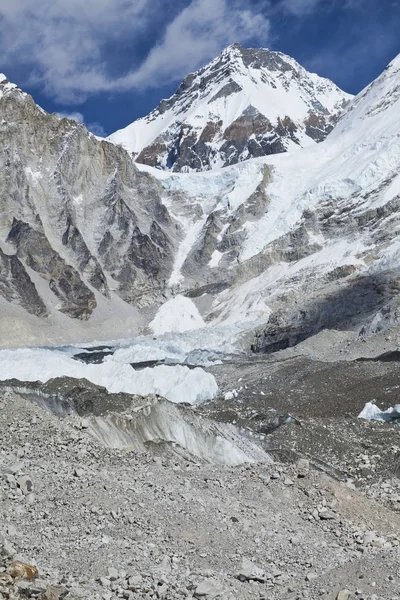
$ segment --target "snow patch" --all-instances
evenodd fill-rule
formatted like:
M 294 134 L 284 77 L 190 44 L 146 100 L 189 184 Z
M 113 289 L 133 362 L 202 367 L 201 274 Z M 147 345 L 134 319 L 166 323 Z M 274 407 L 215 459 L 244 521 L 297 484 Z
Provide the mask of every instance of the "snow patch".
M 183 281 L 184 277 L 181 272 L 182 267 L 197 239 L 206 221 L 207 216 L 203 216 L 201 219 L 189 225 L 185 236 L 179 247 L 176 255 L 172 272 L 168 284 L 170 288 L 178 285 Z
M 2 85 L 2 89 L 0 89 L 0 98 L 1 98 L 8 92 L 12 90 L 17 89 L 18 86 L 8 81 L 7 76 L 2 73 L 0 73 L 0 85 Z
M 372 402 L 367 402 L 358 417 L 359 418 L 369 420 L 374 420 L 388 422 L 400 422 L 400 404 L 396 404 L 396 405 L 385 410 L 380 409 Z
M 383 198 L 383 202 L 385 203 L 390 201 L 397 196 L 400 195 L 400 175 L 398 175 L 398 176 L 394 178 L 384 195 Z
M 210 268 L 214 268 L 218 267 L 218 266 L 223 255 L 224 254 L 217 250 L 216 249 L 213 253 L 209 262 L 209 266 Z
M 83 201 L 83 196 L 84 195 L 80 194 L 79 195 L 73 198 L 73 202 L 77 205 L 81 205 Z
M 191 300 L 181 295 L 177 296 L 163 304 L 159 309 L 156 315 L 148 327 L 157 335 L 161 335 L 170 332 L 175 332 L 179 333 L 197 329 L 207 326 L 206 325 L 197 308 Z

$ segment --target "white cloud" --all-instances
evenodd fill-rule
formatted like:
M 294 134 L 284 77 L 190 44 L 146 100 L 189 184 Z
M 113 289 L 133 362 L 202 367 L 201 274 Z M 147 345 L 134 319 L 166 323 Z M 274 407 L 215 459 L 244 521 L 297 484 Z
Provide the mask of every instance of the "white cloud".
M 66 118 L 72 120 L 76 121 L 77 123 L 82 124 L 84 123 L 84 118 L 83 114 L 79 112 L 75 112 L 69 113 L 59 112 L 57 114 L 60 119 Z
M 108 135 L 104 128 L 100 123 L 97 122 L 87 123 L 87 128 L 90 132 L 99 137 L 104 138 Z
M 234 8 L 230 7 L 227 0 L 193 0 L 168 27 L 163 40 L 153 48 L 146 60 L 137 71 L 129 75 L 120 84 L 128 86 L 149 82 L 153 77 L 159 79 L 178 78 L 203 64 L 208 60 L 215 57 L 225 46 L 237 41 L 245 42 L 250 39 L 260 37 L 267 38 L 269 31 L 269 22 L 260 14 L 241 8 L 239 4 Z
M 269 22 L 258 11 L 249 8 L 246 0 L 173 0 L 100 0 L 0 0 L 0 50 L 5 71 L 9 63 L 30 70 L 29 83 L 43 89 L 48 95 L 65 104 L 82 103 L 90 93 L 105 91 L 120 91 L 159 85 L 167 81 L 179 79 L 216 55 L 227 45 L 237 41 L 244 43 L 261 35 L 265 43 L 268 34 Z M 151 34 L 153 20 L 174 13 L 162 39 L 152 49 L 140 65 L 132 55 L 132 69 L 122 76 L 116 71 L 109 55 L 110 46 L 123 56 L 136 40 Z
M 85 119 L 83 114 L 79 112 L 66 113 L 62 112 L 58 112 L 57 115 L 60 119 L 66 118 L 72 120 L 73 120 L 79 124 L 85 124 L 88 130 L 98 137 L 106 137 L 106 132 L 104 128 L 101 124 L 97 122 L 85 123 Z
M 281 6 L 285 11 L 290 13 L 296 16 L 302 16 L 312 12 L 322 0 L 282 0 Z
M 87 92 L 97 91 L 107 87 L 107 61 L 106 50 L 107 44 L 116 44 L 121 41 L 132 40 L 137 33 L 144 30 L 161 0 L 11 0 L 0 0 L 0 50 L 3 64 L 21 65 L 26 68 L 31 68 L 29 83 L 42 86 L 47 94 L 66 103 L 80 102 L 85 99 Z

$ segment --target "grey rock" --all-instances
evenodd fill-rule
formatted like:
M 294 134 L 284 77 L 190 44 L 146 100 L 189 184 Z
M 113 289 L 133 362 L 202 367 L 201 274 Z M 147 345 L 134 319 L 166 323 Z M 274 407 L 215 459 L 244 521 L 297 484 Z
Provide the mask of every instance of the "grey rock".
M 341 590 L 337 595 L 336 600 L 347 600 L 351 597 L 351 593 L 349 590 L 345 589 L 343 590 Z
M 1 554 L 9 557 L 13 557 L 17 552 L 13 545 L 6 539 L 1 542 L 0 540 L 0 552 Z
M 157 572 L 162 573 L 160 574 L 166 575 L 170 574 L 172 570 L 172 565 L 171 558 L 168 556 L 164 556 L 162 560 L 157 567 Z
M 165 600 L 168 594 L 168 585 L 164 583 L 164 584 L 158 586 L 156 591 L 157 597 L 161 600 Z
M 15 477 L 11 474 L 6 474 L 4 477 L 5 480 L 8 484 L 11 489 L 16 489 L 17 487 L 17 482 Z
M 240 569 L 238 573 L 238 579 L 242 581 L 255 581 L 264 582 L 266 579 L 266 575 L 264 570 L 257 566 L 251 561 L 245 557 L 242 560 Z
M 114 567 L 110 567 L 108 570 L 108 579 L 111 581 L 115 581 L 119 579 L 119 574 L 118 570 Z
M 31 493 L 33 489 L 33 485 L 32 480 L 28 475 L 22 475 L 17 478 L 17 483 L 19 487 L 23 492 L 26 496 L 27 495 Z
M 309 460 L 304 458 L 302 458 L 298 460 L 296 465 L 297 475 L 299 478 L 303 478 L 307 476 L 309 474 L 310 466 Z
M 363 541 L 364 545 L 369 545 L 373 543 L 374 541 L 378 539 L 378 537 L 376 533 L 372 531 L 367 531 L 364 536 Z
M 335 513 L 334 513 L 330 510 L 328 508 L 324 508 L 318 511 L 319 515 L 319 518 L 322 520 L 334 520 L 336 517 Z
M 8 472 L 14 475 L 21 474 L 23 474 L 25 470 L 25 467 L 23 462 L 19 461 L 14 463 L 13 463 L 7 468 L 7 472 Z
M 221 585 L 219 582 L 212 579 L 206 579 L 197 585 L 194 594 L 196 598 L 214 598 L 221 593 L 222 589 Z
M 132 575 L 134 576 L 130 576 L 128 580 L 129 585 L 135 587 L 139 587 L 141 584 L 143 580 L 142 576 L 140 575 Z
M 47 600 L 46 593 L 49 588 L 47 582 L 44 580 L 38 579 L 33 580 L 35 581 L 18 581 L 17 586 L 20 592 L 25 596 L 32 597 L 37 596 L 44 593 L 44 598 Z M 53 600 L 53 598 L 49 597 L 49 600 Z

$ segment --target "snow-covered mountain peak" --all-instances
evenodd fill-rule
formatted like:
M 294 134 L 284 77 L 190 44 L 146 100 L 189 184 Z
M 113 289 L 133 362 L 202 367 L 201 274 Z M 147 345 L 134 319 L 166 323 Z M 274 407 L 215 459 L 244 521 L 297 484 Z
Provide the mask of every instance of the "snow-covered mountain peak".
M 164 101 L 147 116 L 110 136 L 109 141 L 124 146 L 138 162 L 173 171 L 204 171 L 240 162 L 248 158 L 283 152 L 311 145 L 324 139 L 351 97 L 330 81 L 308 72 L 293 59 L 281 53 L 265 49 L 249 49 L 236 44 L 225 49 L 218 57 L 198 71 L 187 76 L 172 97 Z
M 388 65 L 382 75 L 384 75 L 386 72 L 391 71 L 398 72 L 400 69 L 400 52 Z
M 10 82 L 6 76 L 2 73 L 0 73 L 0 97 L 9 92 L 12 90 L 19 89 L 17 85 L 15 84 Z M 19 92 L 20 90 L 22 94 L 22 92 L 20 89 Z

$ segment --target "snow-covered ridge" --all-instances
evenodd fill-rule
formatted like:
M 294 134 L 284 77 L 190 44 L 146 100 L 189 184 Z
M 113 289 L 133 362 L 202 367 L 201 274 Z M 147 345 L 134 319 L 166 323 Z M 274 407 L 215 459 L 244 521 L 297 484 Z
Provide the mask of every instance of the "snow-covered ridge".
M 351 97 L 330 81 L 308 72 L 293 59 L 281 53 L 263 49 L 246 49 L 234 44 L 226 49 L 208 65 L 187 77 L 172 97 L 161 102 L 159 106 L 146 117 L 111 135 L 109 141 L 122 145 L 140 162 L 161 168 L 177 171 L 193 170 L 200 171 L 235 163 L 249 158 L 308 146 L 325 138 L 344 105 Z
M 365 127 L 371 126 L 371 118 L 377 116 L 381 113 L 385 113 L 385 118 L 380 121 L 380 131 L 375 130 L 371 132 L 370 137 L 376 139 L 377 135 L 384 134 L 385 128 L 390 136 L 393 131 L 389 126 L 388 118 L 391 118 L 393 107 L 398 106 L 398 102 L 400 98 L 400 53 L 386 68 L 381 75 L 370 84 L 356 96 L 345 112 L 332 133 L 332 136 L 337 137 L 350 130 L 362 127 L 361 122 L 365 121 Z M 396 131 L 397 121 L 394 125 Z M 375 123 L 379 122 L 375 119 Z
M 18 89 L 17 85 L 10 82 L 9 81 L 7 77 L 2 73 L 0 73 L 0 98 L 4 95 L 11 91 L 11 90 Z

